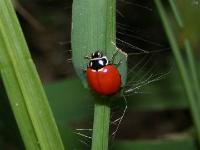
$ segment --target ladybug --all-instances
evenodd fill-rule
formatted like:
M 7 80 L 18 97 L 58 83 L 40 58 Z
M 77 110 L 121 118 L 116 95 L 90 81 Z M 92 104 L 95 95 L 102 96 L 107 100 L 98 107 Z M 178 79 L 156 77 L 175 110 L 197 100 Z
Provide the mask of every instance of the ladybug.
M 97 51 L 93 53 L 92 52 L 91 56 L 87 57 L 89 59 L 89 63 L 87 67 L 86 74 L 88 83 L 91 89 L 95 91 L 97 93 L 104 96 L 110 96 L 116 94 L 119 90 L 121 86 L 121 76 L 116 66 L 109 61 L 108 61 L 107 57 L 102 54 L 101 52 Z

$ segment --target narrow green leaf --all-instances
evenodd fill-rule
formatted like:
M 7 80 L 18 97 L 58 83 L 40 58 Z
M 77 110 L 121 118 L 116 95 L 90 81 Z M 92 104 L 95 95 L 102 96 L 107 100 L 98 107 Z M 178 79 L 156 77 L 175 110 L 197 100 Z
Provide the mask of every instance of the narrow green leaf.
M 180 27 L 183 28 L 184 27 L 183 22 L 181 18 L 180 14 L 176 6 L 176 4 L 174 0 L 169 0 L 170 5 L 175 16 L 177 22 Z
M 191 75 L 191 79 L 190 81 L 192 82 L 193 86 L 192 85 L 193 91 L 197 97 L 197 98 L 199 101 L 198 103 L 200 103 L 200 88 L 198 77 L 196 69 L 194 55 L 193 57 L 194 50 L 192 49 L 191 42 L 189 40 L 189 36 L 188 38 L 186 34 L 185 34 L 183 38 L 184 38 L 184 47 L 186 51 L 188 64 L 189 68 L 188 70 L 191 72 L 187 72 Z M 183 22 L 182 18 L 180 14 L 175 0 L 171 0 L 169 1 L 171 6 L 176 20 L 178 24 L 181 29 L 181 30 L 186 31 L 186 27 L 184 23 Z
M 114 53 L 116 53 L 117 49 L 115 45 L 116 41 L 116 13 L 116 1 L 114 0 L 73 0 L 72 17 L 72 56 L 73 64 L 77 74 L 86 87 L 87 85 L 85 75 L 82 69 L 86 69 L 88 61 L 84 59 L 85 56 L 90 54 L 98 50 L 101 51 L 110 59 Z M 110 111 L 109 102 L 109 98 L 105 100 L 99 96 L 100 97 L 96 97 L 95 105 L 93 130 L 92 141 L 92 150 L 104 150 L 108 149 L 108 138 Z M 122 79 L 123 86 L 125 84 L 127 71 L 126 62 L 126 56 L 123 52 L 119 52 L 116 58 L 115 63 L 117 63 L 122 60 L 124 62 L 120 65 L 119 69 Z M 105 101 L 102 104 L 101 101 Z
M 62 143 L 58 130 L 48 103 L 47 99 L 40 81 L 34 64 L 29 53 L 25 40 L 12 5 L 10 0 L 1 0 L 0 3 L 0 66 L 1 76 L 3 80 L 6 90 L 8 96 L 20 131 L 25 145 L 26 149 L 32 150 L 41 149 L 47 150 L 64 149 Z
M 184 45 L 186 52 L 188 60 L 190 72 L 188 73 L 191 74 L 191 81 L 193 85 L 192 88 L 193 86 L 193 92 L 194 92 L 197 99 L 197 102 L 200 108 L 200 87 L 198 78 L 197 71 L 195 64 L 195 62 L 193 54 L 194 50 L 193 50 L 190 42 L 187 37 L 186 39 L 185 37 L 184 41 Z
M 72 56 L 73 64 L 77 74 L 81 79 L 85 86 L 87 84 L 83 70 L 87 67 L 88 60 L 84 59 L 85 56 L 90 54 L 98 50 L 102 51 L 110 60 L 112 56 L 117 50 L 115 45 L 116 41 L 115 12 L 115 0 L 86 0 L 82 1 L 78 0 L 73 0 L 72 21 L 72 35 L 71 33 L 72 41 Z M 125 85 L 127 71 L 125 54 L 119 52 L 116 58 L 115 63 L 120 62 L 118 61 L 123 60 L 123 63 L 119 66 L 119 70 L 122 77 L 123 83 Z
M 180 72 L 186 92 L 190 106 L 190 110 L 192 115 L 194 124 L 197 131 L 198 141 L 200 141 L 200 117 L 199 104 L 197 99 L 193 92 L 193 85 L 191 81 L 190 80 L 190 76 L 187 72 L 187 69 L 185 65 L 184 64 L 184 60 L 181 54 L 180 49 L 177 42 L 173 31 L 170 25 L 167 15 L 163 6 L 160 0 L 155 0 L 156 5 L 158 9 L 158 11 L 161 17 L 162 22 L 169 40 L 169 42 L 172 48 L 176 62 Z

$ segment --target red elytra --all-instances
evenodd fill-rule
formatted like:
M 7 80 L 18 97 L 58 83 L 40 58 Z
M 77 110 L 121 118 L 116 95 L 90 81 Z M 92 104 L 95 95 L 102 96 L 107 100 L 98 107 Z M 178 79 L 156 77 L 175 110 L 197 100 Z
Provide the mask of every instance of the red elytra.
M 113 95 L 119 91 L 121 84 L 121 77 L 117 69 L 114 65 L 110 64 L 112 65 L 107 65 L 103 67 L 100 69 L 96 70 L 91 68 L 87 68 L 86 75 L 87 75 L 87 79 L 88 83 L 91 88 L 92 89 L 98 93 L 105 96 L 109 96 Z

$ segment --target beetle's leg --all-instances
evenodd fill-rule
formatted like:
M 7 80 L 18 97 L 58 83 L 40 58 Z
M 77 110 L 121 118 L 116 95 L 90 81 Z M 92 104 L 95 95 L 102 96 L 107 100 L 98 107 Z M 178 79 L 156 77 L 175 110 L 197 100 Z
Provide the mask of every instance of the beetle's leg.
M 117 68 L 123 63 L 123 59 L 121 60 L 116 64 L 114 64 Z
M 91 56 L 86 55 L 84 58 L 89 60 L 90 58 L 91 60 Z
M 70 58 L 65 61 L 69 62 L 72 62 L 72 58 Z
M 84 59 L 90 60 L 91 58 L 92 57 L 87 55 L 83 57 L 85 58 Z M 86 73 L 87 69 L 83 68 L 80 69 L 85 73 Z M 88 65 L 87 66 L 88 68 Z
M 85 74 L 87 70 L 87 69 L 81 68 L 81 69 Z
M 113 64 L 115 60 L 115 58 L 119 52 L 118 50 L 112 55 L 111 60 L 111 64 Z

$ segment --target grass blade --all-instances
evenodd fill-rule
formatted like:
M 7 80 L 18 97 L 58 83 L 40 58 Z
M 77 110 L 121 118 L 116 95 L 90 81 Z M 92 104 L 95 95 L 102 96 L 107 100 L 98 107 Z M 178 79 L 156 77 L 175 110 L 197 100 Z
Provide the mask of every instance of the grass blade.
M 115 42 L 116 44 L 116 38 L 115 15 L 115 0 L 87 0 L 83 1 L 77 0 L 73 0 L 72 21 L 72 32 L 71 36 L 72 40 L 72 58 L 73 64 L 77 74 L 85 85 L 87 85 L 83 69 L 86 69 L 88 61 L 84 59 L 85 56 L 90 54 L 98 50 L 102 51 L 110 60 L 112 56 L 116 51 Z M 123 84 L 125 84 L 127 71 L 126 62 L 125 56 L 121 53 L 119 53 L 116 58 L 116 63 L 123 59 L 123 63 L 119 66 L 119 70 L 123 80 Z
M 194 50 L 192 49 L 191 42 L 190 42 L 188 37 L 187 37 L 185 33 L 184 40 L 184 47 L 186 51 L 188 63 L 189 65 L 189 69 L 191 76 L 191 81 L 193 84 L 193 90 L 195 94 L 196 95 L 198 100 L 200 101 L 200 88 L 198 79 L 197 74 L 195 63 L 194 57 L 193 54 Z M 175 0 L 169 0 L 170 5 L 174 14 L 176 20 L 179 26 L 182 30 L 185 30 L 185 26 L 183 22 L 182 18 L 180 14 Z
M 34 64 L 29 53 L 28 49 L 21 30 L 15 13 L 12 4 L 10 0 L 1 0 L 0 3 L 0 66 L 1 76 L 7 92 L 14 114 L 26 148 L 30 150 L 43 149 L 49 150 L 53 149 L 57 149 L 61 150 L 64 149 L 62 143 L 58 130 L 48 103 L 47 99 L 40 81 Z
M 193 85 L 190 81 L 189 75 L 188 75 L 186 67 L 184 64 L 184 60 L 180 52 L 180 48 L 179 47 L 172 29 L 169 23 L 169 21 L 167 17 L 167 15 L 162 4 L 160 0 L 155 0 L 156 5 L 158 9 L 158 11 L 161 17 L 162 22 L 169 40 L 172 50 L 174 54 L 175 59 L 180 72 L 181 78 L 182 76 L 184 86 L 187 94 L 190 106 L 190 110 L 193 118 L 193 121 L 195 125 L 197 131 L 198 141 L 200 141 L 200 117 L 198 101 L 197 101 L 195 96 L 193 92 Z
M 195 95 L 196 97 L 197 95 L 197 102 L 199 105 L 200 107 L 200 91 L 199 93 L 200 89 L 199 82 L 197 75 L 197 71 L 196 68 L 193 54 L 194 50 L 192 49 L 190 41 L 186 38 L 185 37 L 184 44 L 184 45 L 186 52 L 189 64 L 189 67 L 192 81 L 191 79 L 192 84 L 193 82 L 193 87 L 192 85 Z
M 82 69 L 86 69 L 88 61 L 84 59 L 85 56 L 90 54 L 98 50 L 102 51 L 110 60 L 112 56 L 116 51 L 116 45 L 115 47 L 116 39 L 116 27 L 115 23 L 116 17 L 115 19 L 116 1 L 114 0 L 86 0 L 82 1 L 78 0 L 73 0 L 72 21 L 72 56 L 73 64 L 77 74 L 86 87 L 87 85 L 85 75 Z M 108 148 L 109 119 L 110 115 L 109 98 L 104 98 L 97 96 L 95 101 L 94 120 L 93 126 L 92 145 L 92 150 L 107 150 Z M 120 62 L 118 61 L 123 60 L 123 63 L 120 65 L 119 69 L 122 79 L 123 84 L 125 84 L 127 71 L 125 55 L 119 52 L 116 58 L 115 63 Z

